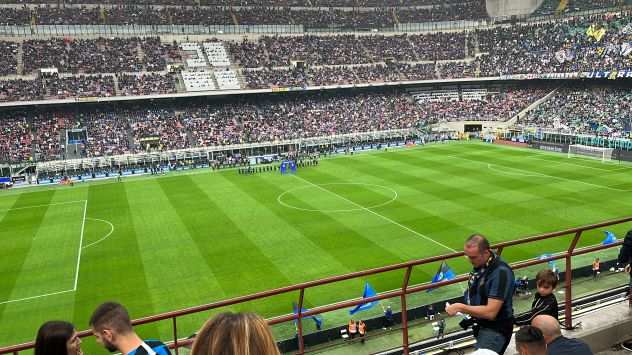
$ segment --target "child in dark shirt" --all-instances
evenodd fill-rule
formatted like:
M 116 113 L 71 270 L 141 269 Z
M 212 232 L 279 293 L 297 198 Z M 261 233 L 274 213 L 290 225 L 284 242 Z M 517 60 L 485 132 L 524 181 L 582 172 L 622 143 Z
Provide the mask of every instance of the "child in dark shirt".
M 543 314 L 549 315 L 558 320 L 558 304 L 554 293 L 558 280 L 554 272 L 548 268 L 537 273 L 536 280 L 537 291 L 534 296 L 534 300 L 530 311 L 520 314 L 515 317 L 515 324 L 519 326 L 530 325 L 532 319 L 537 316 Z

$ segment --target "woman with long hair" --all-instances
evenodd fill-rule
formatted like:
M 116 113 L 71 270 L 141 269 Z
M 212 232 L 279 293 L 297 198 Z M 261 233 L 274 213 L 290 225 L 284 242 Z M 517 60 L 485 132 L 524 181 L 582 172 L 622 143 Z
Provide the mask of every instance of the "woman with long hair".
M 280 353 L 267 324 L 262 318 L 253 313 L 222 313 L 207 321 L 197 335 L 193 345 L 191 355 L 280 355 Z
M 50 321 L 43 324 L 38 331 L 35 343 L 34 355 L 82 355 L 83 353 L 80 346 L 81 342 L 74 327 L 71 323 L 64 321 Z

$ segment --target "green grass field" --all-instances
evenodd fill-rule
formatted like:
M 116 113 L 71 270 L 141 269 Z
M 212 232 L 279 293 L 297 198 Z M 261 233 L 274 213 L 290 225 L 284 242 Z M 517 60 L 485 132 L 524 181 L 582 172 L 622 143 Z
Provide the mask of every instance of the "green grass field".
M 322 161 L 319 167 L 301 169 L 296 177 L 269 173 L 242 177 L 234 171 L 213 172 L 201 170 L 158 177 L 138 177 L 121 182 L 107 181 L 74 186 L 0 192 L 0 346 L 32 340 L 38 325 L 48 319 L 68 319 L 84 330 L 92 310 L 102 301 L 116 300 L 128 306 L 134 318 L 177 309 L 280 286 L 460 250 L 465 236 L 479 231 L 495 242 L 592 223 L 632 214 L 632 166 L 575 158 L 538 151 L 473 143 L 456 143 L 411 149 L 336 157 Z M 365 280 L 355 280 L 306 292 L 308 307 L 359 297 Z M 266 316 L 290 313 L 296 293 L 233 308 L 254 310 Z M 502 255 L 512 260 L 532 258 L 544 253 L 560 251 L 568 245 L 559 239 L 522 248 L 510 248 Z M 401 286 L 401 272 L 368 279 L 379 293 Z M 167 339 L 171 336 L 170 322 L 142 327 L 142 333 Z M 178 324 L 182 336 L 194 331 L 208 314 L 185 318 Z M 438 265 L 415 269 L 413 279 L 415 283 L 430 281 Z M 601 230 L 585 237 L 583 245 L 598 243 L 604 238 Z M 461 274 L 470 268 L 464 259 L 450 266 Z M 630 224 L 611 229 L 620 235 Z

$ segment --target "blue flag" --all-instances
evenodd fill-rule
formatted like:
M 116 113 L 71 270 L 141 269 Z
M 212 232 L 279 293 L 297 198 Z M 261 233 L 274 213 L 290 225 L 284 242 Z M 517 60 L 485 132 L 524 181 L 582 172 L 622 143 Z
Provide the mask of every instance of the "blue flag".
M 547 253 L 543 254 L 538 257 L 538 260 L 543 260 L 549 258 L 553 256 L 553 254 Z M 556 261 L 554 260 L 552 260 L 548 262 L 548 265 L 551 270 L 555 270 L 556 268 Z
M 313 319 L 315 323 L 317 329 L 320 330 L 322 327 L 322 322 L 323 320 L 321 315 L 311 315 L 313 316 L 308 316 L 303 319 Z M 293 313 L 298 316 L 298 308 L 297 304 L 293 302 L 292 304 L 293 308 Z M 303 308 L 301 308 L 301 314 L 305 313 L 309 311 L 309 309 Z M 294 322 L 297 323 L 296 319 Z
M 448 265 L 445 261 L 443 261 L 440 266 L 440 267 L 437 272 L 433 278 L 431 282 L 432 284 L 437 283 L 442 281 L 451 280 L 457 277 L 456 276 L 456 275 Z M 432 289 L 428 289 L 427 292 L 433 291 L 432 290 Z
M 617 239 L 613 232 L 608 231 L 604 231 L 606 237 L 602 242 L 603 245 L 606 245 L 611 244 L 617 241 Z
M 355 307 L 349 311 L 350 315 L 353 315 L 358 312 L 370 309 L 380 302 L 378 301 L 374 301 L 372 302 L 371 302 L 360 304 Z M 365 284 L 362 298 L 366 298 L 376 296 L 377 294 L 375 291 L 367 281 Z

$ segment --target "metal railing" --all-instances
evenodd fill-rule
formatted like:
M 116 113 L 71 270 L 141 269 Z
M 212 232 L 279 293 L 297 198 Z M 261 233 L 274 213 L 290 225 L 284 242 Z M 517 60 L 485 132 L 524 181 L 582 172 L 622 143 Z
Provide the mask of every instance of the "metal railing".
M 171 319 L 174 339 L 168 344 L 178 354 L 178 348 L 192 344 L 193 339 L 182 339 L 178 337 L 177 318 L 192 314 L 266 298 L 297 291 L 299 295 L 297 302 L 299 312 L 268 319 L 268 324 L 273 325 L 293 321 L 297 321 L 298 354 L 305 354 L 302 320 L 306 317 L 347 308 L 370 302 L 396 297 L 400 297 L 401 307 L 402 339 L 403 353 L 409 354 L 407 307 L 406 296 L 412 294 L 466 281 L 468 276 L 462 275 L 452 280 L 409 286 L 410 278 L 414 267 L 432 263 L 464 257 L 464 251 L 447 254 L 375 268 L 269 290 L 174 311 L 137 319 L 132 322 L 135 326 Z M 499 255 L 508 248 L 569 235 L 574 235 L 565 251 L 546 258 L 526 260 L 511 264 L 513 269 L 520 269 L 561 259 L 565 259 L 565 322 L 567 327 L 573 327 L 572 308 L 572 257 L 586 254 L 606 249 L 618 247 L 623 241 L 619 241 L 605 245 L 594 245 L 581 248 L 576 248 L 583 232 L 609 226 L 632 222 L 632 216 L 626 217 L 559 231 L 532 236 L 493 245 L 492 247 Z M 373 297 L 345 301 L 331 305 L 315 307 L 306 312 L 302 312 L 306 290 L 316 287 L 398 270 L 405 271 L 401 288 L 379 294 Z M 12 354 L 17 355 L 22 351 L 34 348 L 34 341 L 0 349 L 0 354 Z M 87 337 L 92 335 L 91 330 L 79 331 L 79 337 Z

